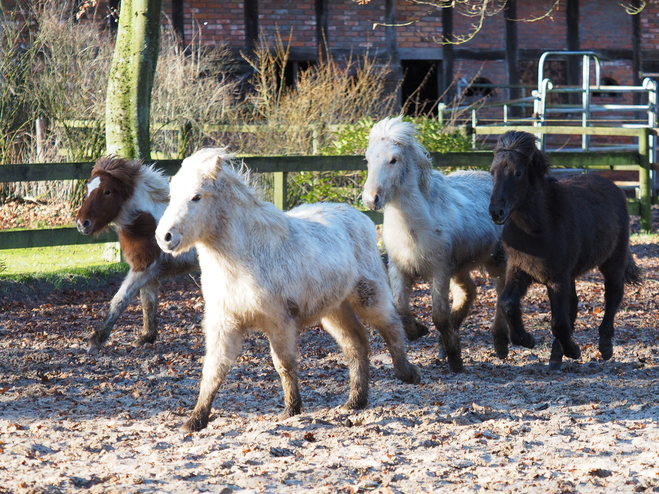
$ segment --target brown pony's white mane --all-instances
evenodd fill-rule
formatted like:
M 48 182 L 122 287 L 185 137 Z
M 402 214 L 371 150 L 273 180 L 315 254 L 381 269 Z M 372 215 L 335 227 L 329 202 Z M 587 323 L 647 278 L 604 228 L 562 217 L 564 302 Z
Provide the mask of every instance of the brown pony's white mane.
M 110 174 L 124 183 L 130 184 L 130 182 L 123 182 L 124 179 L 132 181 L 132 193 L 122 208 L 117 218 L 113 221 L 118 228 L 125 227 L 131 223 L 136 212 L 149 212 L 158 223 L 169 201 L 169 180 L 163 171 L 157 169 L 152 165 L 143 165 L 139 162 L 133 161 L 126 167 L 130 170 L 119 170 L 119 167 Z M 135 167 L 136 171 L 131 170 Z

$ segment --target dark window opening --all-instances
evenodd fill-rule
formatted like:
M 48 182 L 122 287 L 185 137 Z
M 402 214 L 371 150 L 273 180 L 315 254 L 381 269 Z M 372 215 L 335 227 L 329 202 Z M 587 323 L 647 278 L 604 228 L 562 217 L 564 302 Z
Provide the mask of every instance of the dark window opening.
M 614 98 L 618 98 L 622 96 L 622 93 L 605 91 L 593 91 L 592 94 L 593 97 Z M 619 86 L 618 82 L 614 79 L 610 77 L 603 77 L 600 81 L 600 86 Z
M 481 86 L 482 85 L 491 85 L 492 83 L 490 80 L 484 77 L 476 77 L 470 82 L 469 86 L 465 89 L 464 94 L 465 97 L 484 97 L 492 95 L 494 92 L 494 88 Z
M 184 0 L 172 0 L 171 12 L 172 18 L 172 26 L 176 34 L 178 39 L 181 44 L 184 42 Z
M 307 70 L 312 67 L 316 65 L 316 61 L 291 61 L 285 66 L 284 73 L 284 82 L 285 86 L 290 87 L 295 87 L 298 77 L 299 73 Z
M 438 78 L 441 74 L 441 69 L 440 62 L 427 60 L 402 60 L 401 64 L 404 74 L 402 86 L 401 90 L 402 94 L 403 110 L 406 115 L 427 115 L 437 116 L 437 105 L 439 97 L 439 85 Z

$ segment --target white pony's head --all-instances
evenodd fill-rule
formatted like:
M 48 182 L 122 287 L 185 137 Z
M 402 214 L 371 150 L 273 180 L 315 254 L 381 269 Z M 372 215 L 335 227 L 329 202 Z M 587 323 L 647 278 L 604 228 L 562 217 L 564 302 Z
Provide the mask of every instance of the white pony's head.
M 423 182 L 427 173 L 433 169 L 427 152 L 417 139 L 414 124 L 403 121 L 401 116 L 393 118 L 387 117 L 374 125 L 369 135 L 368 146 L 365 155 L 368 165 L 368 176 L 362 197 L 365 204 L 369 209 L 375 210 L 383 208 L 396 194 L 409 172 L 415 169 L 419 171 L 417 180 Z
M 156 239 L 160 247 L 164 252 L 176 255 L 188 251 L 198 241 L 202 241 L 215 229 L 211 228 L 219 222 L 220 212 L 217 202 L 218 192 L 221 187 L 220 176 L 229 173 L 230 166 L 225 167 L 233 157 L 225 148 L 207 148 L 198 151 L 183 161 L 180 169 L 172 179 L 170 187 L 170 202 L 156 229 Z

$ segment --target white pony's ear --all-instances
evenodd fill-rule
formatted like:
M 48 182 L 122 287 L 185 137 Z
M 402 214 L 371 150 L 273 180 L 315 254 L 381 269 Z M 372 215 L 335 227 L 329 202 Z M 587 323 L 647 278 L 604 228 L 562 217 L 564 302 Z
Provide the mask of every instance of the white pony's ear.
M 201 172 L 202 176 L 214 181 L 221 175 L 222 170 L 224 161 L 222 156 L 217 155 L 213 155 L 206 158 L 202 163 L 200 167 Z

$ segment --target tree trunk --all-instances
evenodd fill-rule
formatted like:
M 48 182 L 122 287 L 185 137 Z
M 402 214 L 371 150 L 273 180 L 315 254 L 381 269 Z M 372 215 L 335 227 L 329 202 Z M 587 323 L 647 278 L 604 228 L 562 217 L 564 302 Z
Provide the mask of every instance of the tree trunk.
M 116 44 L 113 56 L 106 100 L 106 143 L 107 153 L 129 158 L 150 159 L 150 141 L 149 128 L 151 95 L 158 54 L 162 5 L 162 0 L 122 0 Z

